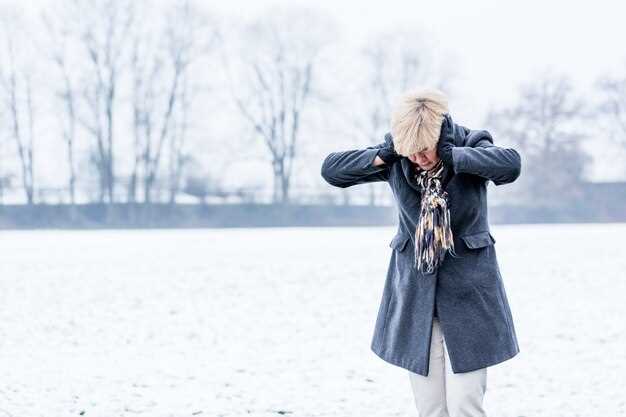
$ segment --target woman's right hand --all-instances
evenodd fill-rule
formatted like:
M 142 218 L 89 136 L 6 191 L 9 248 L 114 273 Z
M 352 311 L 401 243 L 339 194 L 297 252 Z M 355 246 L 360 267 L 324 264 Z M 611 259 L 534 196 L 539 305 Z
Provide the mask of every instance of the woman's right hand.
M 378 152 L 376 160 L 380 158 L 385 164 L 390 165 L 400 160 L 402 157 L 401 155 L 397 154 L 394 147 L 392 135 L 388 132 L 385 136 L 385 145 Z M 380 165 L 375 162 L 374 165 Z

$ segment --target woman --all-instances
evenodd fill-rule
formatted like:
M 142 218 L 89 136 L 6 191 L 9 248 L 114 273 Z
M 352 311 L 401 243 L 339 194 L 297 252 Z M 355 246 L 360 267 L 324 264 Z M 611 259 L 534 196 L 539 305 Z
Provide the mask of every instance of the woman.
M 403 94 L 392 114 L 391 129 L 383 143 L 365 148 L 331 153 L 323 161 L 320 174 L 331 185 L 343 188 L 359 184 L 380 181 L 388 182 L 399 211 L 399 229 L 390 244 L 392 251 L 370 349 L 385 361 L 408 370 L 416 405 L 421 417 L 485 416 L 483 405 L 488 367 L 514 357 L 519 351 L 513 320 L 496 257 L 495 239 L 491 233 L 487 215 L 487 183 L 490 179 L 497 187 L 515 181 L 521 173 L 521 159 L 517 150 L 495 146 L 489 131 L 469 129 L 453 122 L 449 114 L 447 97 L 437 89 L 419 88 Z

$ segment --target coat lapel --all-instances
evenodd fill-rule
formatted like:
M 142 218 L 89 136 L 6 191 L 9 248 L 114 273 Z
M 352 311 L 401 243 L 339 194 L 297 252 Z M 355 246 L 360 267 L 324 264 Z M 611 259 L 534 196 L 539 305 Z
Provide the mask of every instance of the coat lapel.
M 407 157 L 403 157 L 400 161 L 405 178 L 410 187 L 414 189 L 421 197 L 421 190 L 416 182 L 414 177 L 415 171 L 412 162 Z
M 444 169 L 442 179 L 442 186 L 443 190 L 446 190 L 448 184 L 454 176 L 454 170 L 449 166 L 445 164 L 444 165 Z

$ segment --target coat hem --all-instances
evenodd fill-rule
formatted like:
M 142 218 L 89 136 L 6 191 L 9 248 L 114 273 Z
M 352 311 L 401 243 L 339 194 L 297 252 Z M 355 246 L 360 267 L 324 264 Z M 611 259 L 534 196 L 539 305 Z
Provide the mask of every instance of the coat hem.
M 462 367 L 459 369 L 453 371 L 453 373 L 464 373 L 492 366 L 499 364 L 515 357 L 520 351 L 519 349 L 516 349 L 511 352 L 507 352 L 505 355 L 499 356 L 494 359 L 485 362 L 479 365 L 467 367 Z
M 423 376 L 427 376 L 427 372 L 424 368 L 417 365 L 417 362 L 404 359 L 396 357 L 385 352 L 387 351 L 377 349 L 374 345 L 369 346 L 373 352 L 379 357 L 385 361 L 391 364 L 405 369 Z
M 391 364 L 405 369 L 423 376 L 428 376 L 428 369 L 425 368 L 418 365 L 416 361 L 404 359 L 389 354 L 384 349 L 380 349 L 373 344 L 370 347 L 373 352 L 379 357 L 385 361 Z M 496 365 L 513 358 L 521 351 L 517 348 L 512 351 L 505 354 L 506 355 L 499 356 L 494 359 L 472 367 L 464 367 L 457 369 L 453 369 L 453 373 L 464 373 Z

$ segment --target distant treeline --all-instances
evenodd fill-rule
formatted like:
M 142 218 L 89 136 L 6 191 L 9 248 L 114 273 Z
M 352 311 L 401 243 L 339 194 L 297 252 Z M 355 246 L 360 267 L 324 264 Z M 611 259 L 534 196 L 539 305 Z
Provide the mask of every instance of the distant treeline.
M 88 203 L 177 204 L 190 196 L 200 201 L 289 204 L 320 202 L 328 187 L 318 172 L 327 153 L 381 144 L 390 130 L 392 105 L 404 91 L 423 84 L 442 89 L 455 103 L 465 102 L 466 108 L 480 107 L 475 94 L 464 95 L 463 91 L 479 91 L 483 97 L 496 98 L 499 94 L 482 86 L 461 84 L 474 70 L 450 58 L 434 34 L 417 24 L 408 29 L 394 25 L 355 39 L 326 9 L 290 4 L 264 8 L 255 15 L 228 18 L 207 2 L 188 0 L 85 0 L 45 2 L 36 8 L 24 8 L 17 2 L 0 10 L 0 176 L 0 204 Z M 483 120 L 466 121 L 464 112 L 453 110 L 453 121 L 469 128 L 489 130 L 496 146 L 513 147 L 522 155 L 522 175 L 511 187 L 510 197 L 529 205 L 551 205 L 555 198 L 572 205 L 579 199 L 594 163 L 589 144 L 612 157 L 596 164 L 616 164 L 617 176 L 620 162 L 617 158 L 626 148 L 626 72 L 622 65 L 613 72 L 607 68 L 597 74 L 591 88 L 581 88 L 576 67 L 565 73 L 547 68 L 515 86 L 511 100 L 492 103 Z M 360 187 L 374 206 L 387 204 L 372 185 Z M 333 191 L 333 195 L 354 204 L 355 190 Z
M 82 205 L 10 205 L 0 206 L 0 229 L 28 229 L 51 228 L 83 229 L 96 228 L 193 228 L 216 227 L 275 227 L 298 226 L 381 226 L 397 224 L 397 213 L 395 207 L 382 206 L 268 204 L 225 204 L 213 205 L 191 204 L 182 205 L 158 204 L 86 204 Z M 619 222 L 626 222 L 626 208 L 604 207 L 585 207 L 579 205 L 555 207 L 499 206 L 489 208 L 490 224 L 540 223 Z

